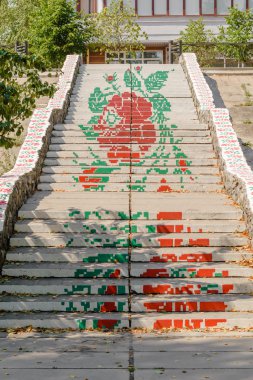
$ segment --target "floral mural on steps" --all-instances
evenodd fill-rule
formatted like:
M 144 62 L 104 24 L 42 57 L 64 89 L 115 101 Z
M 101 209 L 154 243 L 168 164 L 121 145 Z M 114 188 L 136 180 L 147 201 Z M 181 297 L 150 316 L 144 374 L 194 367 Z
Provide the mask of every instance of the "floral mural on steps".
M 183 138 L 174 138 L 174 132 L 178 127 L 170 122 L 171 103 L 160 91 L 164 87 L 169 85 L 169 77 L 170 71 L 157 71 L 144 78 L 141 66 L 137 66 L 133 70 L 127 69 L 124 74 L 124 85 L 127 90 L 122 90 L 117 73 L 104 75 L 105 88 L 96 87 L 90 95 L 88 102 L 89 110 L 94 114 L 86 125 L 79 125 L 87 141 L 93 144 L 98 144 L 98 148 L 89 145 L 89 158 L 94 160 L 87 168 L 85 162 L 80 165 L 83 175 L 73 176 L 74 183 L 80 183 L 85 191 L 106 191 L 111 181 L 110 175 L 120 173 L 120 166 L 144 167 L 147 159 L 153 160 L 153 164 L 160 163 L 162 167 L 147 167 L 143 176 L 133 177 L 130 172 L 126 178 L 127 186 L 123 185 L 117 191 L 146 191 L 149 187 L 149 175 L 162 175 L 153 184 L 153 191 L 160 192 L 169 192 L 173 190 L 173 184 L 169 183 L 168 175 L 179 175 L 180 189 L 184 190 L 184 179 L 186 175 L 192 183 L 195 179 L 191 174 L 190 168 L 191 162 L 179 144 L 183 143 Z M 175 167 L 163 167 L 168 159 L 175 159 Z M 78 152 L 72 152 L 76 158 L 72 161 L 76 164 L 79 157 Z M 99 153 L 96 149 L 101 149 Z

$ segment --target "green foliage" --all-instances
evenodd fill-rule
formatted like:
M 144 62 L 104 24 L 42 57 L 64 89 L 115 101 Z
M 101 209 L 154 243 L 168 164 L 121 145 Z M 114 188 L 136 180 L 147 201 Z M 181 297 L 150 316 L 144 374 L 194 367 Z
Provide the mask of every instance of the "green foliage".
M 219 51 L 223 53 L 227 57 L 237 60 L 242 63 L 246 63 L 252 56 L 252 51 L 248 44 L 253 38 L 253 13 L 250 11 L 241 11 L 236 8 L 230 8 L 229 15 L 225 17 L 227 26 L 225 27 L 221 26 L 219 29 L 218 41 L 224 43 L 235 43 L 239 46 L 219 45 Z
M 60 67 L 64 61 L 67 54 L 82 53 L 85 48 L 85 44 L 90 36 L 90 28 L 86 19 L 76 12 L 74 3 L 72 1 L 62 0 L 39 0 L 39 5 L 35 10 L 29 33 L 32 52 L 39 56 L 51 67 Z
M 203 18 L 199 18 L 199 19 L 195 21 L 191 20 L 188 24 L 185 30 L 180 33 L 182 42 L 184 44 L 203 44 L 211 42 L 215 42 L 215 37 L 211 30 L 205 28 L 205 25 L 203 21 Z M 183 46 L 183 52 L 192 52 L 196 54 L 198 61 L 201 66 L 208 66 L 211 60 L 215 59 L 215 48 L 212 46 L 207 46 L 204 45 L 200 46 Z
M 54 92 L 54 86 L 42 82 L 39 76 L 39 71 L 44 71 L 45 68 L 40 61 L 33 56 L 23 56 L 1 49 L 0 52 L 0 146 L 4 146 L 5 148 L 9 148 L 15 145 L 15 135 L 19 137 L 23 130 L 23 127 L 21 121 L 31 116 L 32 111 L 35 107 L 36 98 L 43 96 L 52 96 Z
M 29 31 L 33 13 L 38 6 L 39 1 L 29 0 L 0 0 L 0 44 L 6 45 L 10 45 L 14 46 L 15 42 L 19 40 L 24 41 L 29 39 Z
M 113 57 L 114 53 L 125 52 L 134 55 L 134 50 L 139 50 L 143 51 L 145 47 L 141 42 L 141 40 L 147 40 L 147 33 L 142 32 L 141 28 L 136 21 L 137 17 L 135 13 L 135 10 L 128 5 L 123 3 L 123 0 L 113 0 L 108 7 L 104 8 L 101 13 L 91 16 L 91 19 L 93 23 L 94 31 L 94 37 L 90 47 L 104 53 L 105 52 Z

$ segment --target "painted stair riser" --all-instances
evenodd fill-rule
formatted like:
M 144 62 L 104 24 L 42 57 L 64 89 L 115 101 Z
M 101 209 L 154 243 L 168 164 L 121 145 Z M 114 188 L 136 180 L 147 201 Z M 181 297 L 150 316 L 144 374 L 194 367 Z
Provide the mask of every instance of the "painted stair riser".
M 77 297 L 80 299 L 72 298 L 63 298 L 62 300 L 58 300 L 54 298 L 47 297 L 47 300 L 39 299 L 41 298 L 29 299 L 23 298 L 22 301 L 18 300 L 0 300 L 0 311 L 17 312 L 21 312 L 30 311 L 34 312 L 38 311 L 45 312 L 57 312 L 55 311 L 70 312 L 68 313 L 77 312 L 84 313 L 91 312 L 98 313 L 125 312 L 129 312 L 128 303 L 128 298 L 118 297 L 116 298 L 112 296 L 105 297 L 89 297 L 83 298 Z
M 106 313 L 115 312 L 128 312 L 128 298 L 117 297 L 117 299 L 111 296 L 106 298 L 102 297 L 96 298 L 92 298 L 88 297 L 84 298 L 78 297 L 79 299 L 73 298 L 58 300 L 55 296 L 54 299 L 47 297 L 47 301 L 40 297 L 32 299 L 23 298 L 22 301 L 13 299 L 0 300 L 0 311 L 13 312 L 37 311 L 48 312 L 82 312 Z M 220 300 L 217 296 L 210 300 L 209 298 L 195 300 L 191 299 L 174 300 L 155 298 L 138 298 L 134 297 L 131 301 L 131 311 L 134 313 L 171 313 L 214 312 L 253 312 L 253 302 L 244 297 L 232 299 Z
M 182 173 L 179 168 L 180 175 L 179 173 L 170 175 L 157 175 L 147 174 L 142 176 L 133 174 L 131 175 L 114 174 L 106 175 L 99 175 L 87 174 L 80 172 L 80 174 L 69 174 L 63 174 L 41 175 L 40 178 L 40 183 L 67 183 L 71 184 L 76 183 L 97 183 L 101 184 L 112 183 L 137 184 L 156 183 L 163 184 L 184 183 L 217 184 L 221 184 L 221 180 L 219 176 L 215 175 L 201 175 L 195 176 L 190 173 L 188 174 Z
M 67 192 L 77 192 L 81 193 L 86 192 L 106 193 L 104 192 L 123 193 L 129 193 L 130 189 L 132 193 L 137 193 L 150 192 L 157 193 L 190 192 L 219 192 L 223 190 L 223 185 L 215 184 L 184 184 L 177 183 L 160 185 L 151 183 L 138 185 L 139 184 L 129 185 L 119 184 L 115 183 L 103 184 L 95 184 L 91 182 L 87 182 L 89 183 L 80 184 L 56 183 L 49 184 L 47 183 L 42 183 L 38 185 L 38 190 L 44 191 Z
M 131 151 L 130 149 L 123 151 L 119 150 L 112 150 L 108 151 L 100 150 L 98 146 L 93 151 L 84 149 L 81 151 L 77 151 L 74 149 L 68 149 L 56 151 L 57 150 L 48 151 L 46 155 L 47 158 L 53 158 L 57 159 L 66 158 L 70 158 L 74 160 L 80 159 L 95 160 L 107 160 L 109 164 L 114 164 L 119 165 L 128 164 L 128 166 L 131 161 L 135 164 L 143 163 L 143 160 L 163 160 L 176 159 L 175 163 L 177 166 L 177 160 L 205 160 L 216 159 L 214 152 L 212 150 L 198 151 L 192 151 L 189 155 L 189 151 L 187 155 L 179 149 L 169 152 L 167 147 L 167 151 L 160 149 L 156 148 L 147 155 L 146 152 L 138 151 L 133 151 L 134 147 L 133 145 Z
M 107 142 L 99 144 L 94 144 L 94 142 L 85 144 L 50 144 L 49 151 L 71 151 L 73 157 L 76 155 L 82 158 L 82 154 L 86 151 L 90 153 L 88 157 L 92 158 L 92 152 L 97 152 L 99 158 L 103 157 L 101 150 L 105 150 L 108 158 L 118 151 L 122 156 L 122 158 L 128 157 L 132 157 L 132 154 L 144 158 L 154 158 L 158 157 L 163 158 L 170 158 L 169 155 L 176 152 L 176 158 L 182 158 L 193 157 L 197 155 L 202 156 L 202 152 L 205 159 L 205 154 L 209 154 L 216 158 L 211 144 L 185 144 L 179 143 L 163 144 L 150 142 L 144 143 L 139 142 L 141 141 L 137 141 L 133 144 L 123 143 L 119 145 L 115 142 Z M 126 154 L 123 155 L 124 151 Z M 125 155 L 128 153 L 128 156 Z
M 90 221 L 84 222 L 79 221 L 71 222 L 48 220 L 50 221 L 20 221 L 15 224 L 15 232 L 27 233 L 31 232 L 36 233 L 58 233 L 63 232 L 68 233 L 110 234 L 133 233 L 143 233 L 148 234 L 160 233 L 164 234 L 165 233 L 169 234 L 174 233 L 218 233 L 234 233 L 245 232 L 246 227 L 243 222 L 232 221 L 225 224 L 219 220 L 211 222 L 207 221 L 187 221 L 183 223 L 176 221 L 165 222 L 153 221 L 148 223 L 140 221 L 138 222 L 132 222 L 128 221 L 115 223 L 116 222 L 105 221 L 101 223 L 95 223 Z
M 96 264 L 96 266 L 90 266 L 82 264 L 77 265 L 71 264 L 63 266 L 59 264 L 44 264 L 39 265 L 20 264 L 18 265 L 6 264 L 3 270 L 3 276 L 7 276 L 11 277 L 20 276 L 43 278 L 51 277 L 56 278 L 124 278 L 128 277 L 128 270 L 127 266 L 112 265 L 103 267 L 103 264 Z M 161 265 L 160 267 L 155 267 L 138 264 L 132 264 L 130 272 L 130 276 L 134 278 L 196 278 L 217 278 L 240 277 L 249 277 L 253 275 L 253 269 L 245 267 L 232 267 L 229 265 L 222 266 L 218 264 L 211 267 L 202 265 L 201 268 L 193 266 L 191 267 L 184 267 L 184 263 L 179 267 L 171 268 L 169 265 L 167 268 Z
M 247 296 L 234 297 L 226 296 L 221 297 L 217 296 L 206 298 L 208 297 L 198 297 L 198 299 L 194 299 L 194 297 L 182 298 L 181 296 L 179 300 L 172 298 L 174 299 L 168 297 L 164 298 L 150 297 L 133 297 L 131 301 L 131 311 L 134 313 L 181 313 L 179 312 L 185 313 L 202 312 L 200 313 L 215 312 L 253 312 L 253 300 L 249 300 Z
M 193 100 L 190 98 L 180 99 L 176 98 L 172 98 L 171 100 L 170 98 L 171 109 L 175 110 L 173 109 L 184 106 L 186 110 L 187 109 L 189 108 L 195 110 L 195 106 Z M 77 110 L 83 112 L 81 111 L 85 108 L 83 107 L 87 107 L 87 100 L 85 103 L 85 99 L 80 100 L 71 98 L 73 99 L 70 99 L 70 104 L 68 109 L 69 111 L 73 111 Z M 125 106 L 124 110 L 128 110 L 129 108 L 129 106 Z M 145 109 L 150 110 L 149 106 L 148 105 Z M 83 88 L 85 91 L 85 86 Z M 130 106 L 130 110 L 131 112 L 131 108 Z
M 253 284 L 250 280 L 242 278 L 238 279 L 215 278 L 203 279 L 170 279 L 163 280 L 132 279 L 131 284 L 132 293 L 142 295 L 168 295 L 172 296 L 207 295 L 216 295 L 221 294 L 225 295 L 242 294 L 252 294 L 253 290 Z M 46 281 L 40 280 L 21 280 L 15 285 L 8 280 L 6 284 L 2 282 L 0 288 L 2 293 L 6 294 L 19 295 L 65 295 L 128 295 L 129 291 L 128 287 L 127 280 L 117 280 L 117 283 L 112 280 L 102 280 L 74 279 L 61 281 L 60 279 L 52 279 L 48 278 Z M 38 281 L 43 282 L 38 285 Z
M 127 144 L 134 143 L 138 144 L 143 137 L 142 135 L 138 136 L 133 135 L 129 133 L 124 136 L 117 137 L 105 135 L 101 135 L 100 134 L 98 138 L 94 133 L 94 136 L 88 136 L 66 137 L 51 137 L 51 145 L 56 144 L 72 144 L 89 145 L 90 143 L 95 144 Z M 163 144 L 211 144 L 211 137 L 184 137 L 164 136 L 156 137 L 153 133 L 153 136 L 145 136 L 145 144 L 153 144 L 154 139 L 160 138 L 156 143 Z
M 161 234 L 156 237 L 140 236 L 133 234 L 131 238 L 127 235 L 122 234 L 118 236 L 112 236 L 104 234 L 99 235 L 95 234 L 84 234 L 83 236 L 79 234 L 72 234 L 68 233 L 59 235 L 61 236 L 40 233 L 40 235 L 28 235 L 24 234 L 16 235 L 11 238 L 10 246 L 15 247 L 34 246 L 41 247 L 45 246 L 52 247 L 87 247 L 120 248 L 129 247 L 137 248 L 152 247 L 213 247 L 233 247 L 246 246 L 250 241 L 245 237 L 237 237 L 233 235 L 229 235 L 225 234 L 221 235 L 217 234 L 210 235 L 210 234 L 193 235 L 189 234 L 189 237 L 184 234 L 177 235 L 173 234 Z
M 172 123 L 174 122 L 168 121 L 162 125 L 158 123 L 153 123 L 151 127 L 149 123 L 142 123 L 142 130 L 147 131 L 154 130 L 158 132 L 163 131 L 169 131 L 169 133 L 172 129 L 175 134 L 178 130 L 178 133 L 182 132 L 194 134 L 195 137 L 195 130 L 198 134 L 198 132 L 208 133 L 210 136 L 210 131 L 207 124 L 200 124 L 198 120 L 190 121 L 190 122 L 186 120 L 182 120 L 178 126 Z M 62 124 L 58 124 L 54 125 L 54 131 L 72 131 L 78 133 L 81 131 L 88 131 L 94 124 L 90 122 L 88 118 L 83 123 L 77 124 L 66 123 Z M 132 123 L 130 124 L 124 124 L 124 129 L 128 129 L 127 128 L 133 132 L 139 132 L 139 123 Z
M 70 329 L 77 330 L 100 329 L 104 329 L 108 330 L 128 328 L 130 327 L 129 318 L 125 313 L 122 317 L 120 313 L 108 314 L 99 314 L 101 315 L 93 314 L 87 315 L 84 317 L 80 316 L 78 313 L 74 314 L 74 313 L 69 316 L 62 317 L 62 313 L 60 316 L 45 313 L 31 314 L 21 317 L 20 314 L 16 314 L 12 313 L 10 318 L 9 314 L 0 317 L 0 328 L 5 329 L 14 328 L 23 328 L 31 326 L 35 328 L 48 329 Z
M 129 256 L 127 251 L 120 253 L 106 253 L 104 249 L 99 252 L 93 252 L 94 248 L 90 249 L 92 252 L 82 253 L 79 248 L 80 253 L 69 252 L 65 253 L 63 249 L 50 249 L 49 247 L 47 252 L 40 252 L 40 249 L 35 249 L 31 252 L 22 252 L 22 248 L 16 249 L 17 253 L 9 252 L 7 258 L 8 262 L 43 262 L 86 263 L 128 263 L 129 259 Z M 216 252 L 220 250 L 216 246 L 212 252 L 186 252 L 190 249 L 184 249 L 184 253 L 174 251 L 174 253 L 168 252 L 169 248 L 160 252 L 152 252 L 148 249 L 140 253 L 132 249 L 131 256 L 131 262 L 156 263 L 170 263 L 183 262 L 190 263 L 233 262 L 250 261 L 253 255 L 249 252 L 239 251 Z M 55 250 L 61 251 L 59 252 L 54 252 Z
M 88 176 L 93 175 L 109 175 L 113 174 L 128 175 L 133 174 L 144 175 L 158 175 L 156 176 L 174 174 L 197 176 L 198 175 L 214 175 L 218 176 L 219 172 L 218 168 L 212 167 L 199 167 L 185 166 L 169 168 L 162 167 L 156 167 L 152 168 L 148 167 L 135 167 L 131 168 L 126 166 L 116 167 L 100 167 L 95 165 L 90 167 L 87 167 L 82 165 L 78 166 L 52 166 L 51 167 L 45 166 L 42 171 L 43 173 L 48 174 L 64 174 L 75 175 L 77 174 L 82 175 L 84 174 Z
M 226 313 L 209 313 L 206 315 L 199 315 L 196 313 L 185 316 L 179 314 L 178 316 L 167 316 L 163 314 L 150 315 L 144 317 L 140 316 L 134 316 L 131 321 L 132 328 L 141 329 L 150 329 L 154 330 L 171 329 L 188 329 L 186 330 L 221 328 L 227 329 L 231 329 L 238 328 L 247 329 L 252 327 L 252 323 L 251 314 L 244 313 L 246 314 L 239 313 L 239 315 L 235 313 L 231 313 L 231 315 Z
M 17 295 L 27 295 L 27 294 L 35 296 L 40 295 L 69 295 L 67 296 L 76 295 L 86 296 L 90 295 L 109 296 L 116 296 L 129 295 L 129 289 L 127 280 L 117 280 L 117 283 L 113 280 L 85 280 L 75 279 L 70 281 L 66 279 L 63 281 L 56 279 L 47 279 L 46 282 L 42 280 L 42 284 L 38 284 L 38 281 L 30 280 L 25 280 L 18 281 L 18 284 L 9 283 L 9 279 L 7 279 L 6 283 L 1 282 L 0 289 L 2 294 Z
M 137 162 L 120 162 L 118 167 L 131 167 L 133 169 L 141 167 L 145 168 L 158 167 L 191 167 L 193 170 L 196 166 L 200 171 L 202 166 L 207 167 L 217 166 L 217 159 L 205 159 L 177 160 L 167 159 L 144 159 Z M 63 158 L 61 159 L 45 159 L 44 164 L 44 169 L 48 166 L 58 167 L 63 166 L 76 166 L 87 167 L 87 168 L 95 166 L 96 167 L 111 167 L 111 164 L 104 160 L 94 159 L 89 159 Z
M 132 264 L 130 273 L 132 277 L 141 278 L 216 278 L 239 277 L 248 277 L 252 276 L 253 272 L 253 268 L 235 266 L 231 268 L 229 264 L 221 265 L 222 264 L 217 264 L 210 267 L 206 266 L 203 264 L 201 268 L 192 266 L 184 268 L 182 263 L 180 267 L 172 268 L 168 265 L 157 264 L 155 267 L 155 264 L 144 264 L 143 266 L 140 264 Z
M 121 134 L 121 137 L 125 136 L 126 137 L 142 137 L 144 130 L 146 137 L 157 137 L 155 138 L 162 137 L 184 137 L 182 138 L 189 137 L 194 138 L 198 141 L 198 138 L 210 138 L 210 134 L 209 130 L 178 130 L 177 129 L 173 130 L 168 129 L 166 130 L 159 130 L 155 129 L 155 130 L 146 129 L 142 128 L 142 131 L 137 130 L 133 129 L 129 126 L 124 129 Z M 65 130 L 53 130 L 51 135 L 55 138 L 77 138 L 86 136 L 89 131 L 88 126 L 86 131 L 84 126 L 79 132 L 75 125 L 73 129 Z M 106 133 L 103 134 L 106 135 Z
M 211 278 L 209 279 L 201 279 L 201 282 L 197 279 L 177 280 L 143 280 L 133 279 L 131 283 L 131 290 L 133 294 L 148 295 L 168 295 L 172 296 L 183 295 L 200 295 L 233 294 L 251 294 L 253 289 L 253 285 L 252 281 L 245 279 L 244 281 L 242 278 L 238 279 L 232 278 L 234 279 L 225 279 Z
M 50 204 L 43 210 L 37 209 L 31 203 L 32 207 L 26 205 L 21 208 L 18 215 L 20 219 L 32 219 L 36 218 L 41 219 L 48 219 L 79 220 L 129 220 L 130 216 L 128 211 L 122 207 L 121 211 L 105 210 L 96 211 L 86 210 L 82 210 L 73 208 L 69 210 L 63 211 L 50 210 Z M 161 212 L 153 211 L 138 211 L 133 210 L 132 215 L 132 221 L 141 220 L 151 221 L 154 220 L 178 220 L 182 221 L 191 219 L 192 220 L 241 220 L 242 215 L 241 210 L 235 209 L 233 210 L 206 211 L 191 210 L 183 212 L 178 211 L 165 211 Z
M 59 329 L 72 329 L 77 330 L 98 329 L 115 330 L 130 327 L 129 317 L 125 316 L 121 316 L 116 313 L 110 316 L 104 315 L 97 316 L 92 314 L 81 318 L 76 314 L 69 318 L 55 315 L 53 318 L 50 314 L 48 316 L 41 314 L 28 315 L 21 319 L 19 315 L 14 314 L 9 318 L 5 317 L 0 319 L 0 328 L 19 328 L 32 326 L 36 328 Z M 154 330 L 173 329 L 185 329 L 189 330 L 200 329 L 206 329 L 226 328 L 230 329 L 239 328 L 252 328 L 252 322 L 247 313 L 229 316 L 225 313 L 214 314 L 208 313 L 207 316 L 199 316 L 195 314 L 190 316 L 184 317 L 177 315 L 170 317 L 163 315 L 155 315 L 146 317 L 136 316 L 131 320 L 131 327 L 134 329 L 150 329 Z

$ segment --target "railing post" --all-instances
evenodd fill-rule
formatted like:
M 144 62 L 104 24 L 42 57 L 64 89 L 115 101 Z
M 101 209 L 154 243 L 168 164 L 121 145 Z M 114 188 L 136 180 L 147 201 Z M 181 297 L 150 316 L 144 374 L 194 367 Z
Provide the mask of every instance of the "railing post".
M 179 40 L 179 58 L 182 54 L 182 49 L 183 51 L 182 46 L 183 48 L 182 40 Z
M 168 48 L 168 56 L 169 64 L 172 64 L 172 43 L 170 40 Z

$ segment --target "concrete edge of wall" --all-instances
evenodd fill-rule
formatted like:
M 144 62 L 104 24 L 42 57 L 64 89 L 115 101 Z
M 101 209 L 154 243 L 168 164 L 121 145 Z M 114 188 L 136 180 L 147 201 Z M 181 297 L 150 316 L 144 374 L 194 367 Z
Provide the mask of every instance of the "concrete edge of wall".
M 27 135 L 21 148 L 16 162 L 14 168 L 0 177 L 0 266 L 4 262 L 6 250 L 8 247 L 9 239 L 13 232 L 15 221 L 16 223 L 18 209 L 24 204 L 27 198 L 33 194 L 37 186 L 45 157 L 49 147 L 52 129 L 55 124 L 63 122 L 69 105 L 71 92 L 75 82 L 76 77 L 78 73 L 81 60 L 79 55 L 70 55 L 66 57 L 59 80 L 57 90 L 52 99 L 50 99 L 46 108 L 39 109 L 35 109 L 28 127 Z
M 203 74 L 198 63 L 194 53 L 185 53 L 181 56 L 180 61 L 190 86 L 194 102 L 201 121 L 207 122 L 210 128 L 213 141 L 214 148 L 217 155 L 221 172 L 225 187 L 228 193 L 233 199 L 237 203 L 241 206 L 247 224 L 247 228 L 251 239 L 253 238 L 253 172 L 247 163 L 232 125 L 228 109 L 224 108 L 215 108 L 212 92 L 206 82 Z

